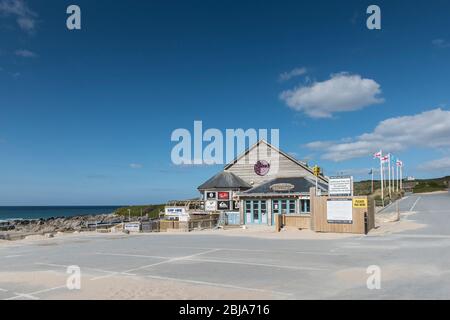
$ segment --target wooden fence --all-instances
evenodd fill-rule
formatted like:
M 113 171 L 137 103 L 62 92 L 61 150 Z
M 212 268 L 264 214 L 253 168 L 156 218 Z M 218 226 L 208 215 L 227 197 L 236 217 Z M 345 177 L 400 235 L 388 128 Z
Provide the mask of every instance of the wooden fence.
M 327 208 L 329 196 L 315 196 L 315 193 L 312 189 L 311 196 L 311 215 L 275 215 L 275 226 L 277 231 L 280 231 L 282 227 L 294 227 L 300 229 L 310 229 L 316 232 L 349 233 L 365 234 L 375 227 L 375 204 L 373 199 L 365 196 L 343 197 L 333 197 L 333 199 L 340 199 L 350 201 L 352 206 L 352 217 L 350 223 L 336 223 L 336 221 L 328 221 L 327 212 Z M 361 203 L 364 205 L 354 205 L 354 203 Z
M 275 222 L 276 230 L 278 231 L 283 227 L 290 227 L 300 229 L 310 229 L 311 217 L 310 215 L 292 215 L 282 214 L 278 214 L 276 215 L 275 216 Z
M 311 196 L 312 216 L 311 224 L 314 231 L 319 232 L 348 233 L 365 234 L 375 227 L 375 208 L 373 199 L 365 196 L 343 197 L 333 197 L 333 199 L 348 199 L 353 202 L 354 198 L 367 203 L 367 207 L 356 207 L 352 205 L 352 219 L 351 223 L 334 223 L 327 220 L 327 202 L 330 198 L 325 196 L 323 197 L 317 197 L 313 195 Z

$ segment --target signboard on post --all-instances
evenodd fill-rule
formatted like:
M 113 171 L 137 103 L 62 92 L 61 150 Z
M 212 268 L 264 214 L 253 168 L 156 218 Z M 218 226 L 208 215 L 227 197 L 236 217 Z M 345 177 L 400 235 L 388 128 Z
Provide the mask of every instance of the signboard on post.
M 333 198 L 327 200 L 327 223 L 344 224 L 353 224 L 352 212 L 353 214 L 353 203 L 352 199 L 331 199 Z
M 333 177 L 329 178 L 328 190 L 329 196 L 353 196 L 353 177 L 351 176 L 337 176 Z

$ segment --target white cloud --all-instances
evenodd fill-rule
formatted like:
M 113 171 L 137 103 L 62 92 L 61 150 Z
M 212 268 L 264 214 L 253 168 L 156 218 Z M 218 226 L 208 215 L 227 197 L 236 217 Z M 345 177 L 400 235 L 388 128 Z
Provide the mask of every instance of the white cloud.
M 128 166 L 130 166 L 130 168 L 135 169 L 139 169 L 143 168 L 143 165 L 138 163 L 132 163 Z
M 37 14 L 30 9 L 26 3 L 22 0 L 0 0 L 0 15 L 5 16 L 11 16 L 15 18 L 18 25 L 21 29 L 27 32 L 34 32 L 36 25 L 36 20 Z
M 379 123 L 371 133 L 366 133 L 349 140 L 331 141 L 316 141 L 306 144 L 307 147 L 314 150 L 323 152 L 322 158 L 334 161 L 341 161 L 359 157 L 369 157 L 375 152 L 381 149 L 385 152 L 395 152 L 414 147 L 441 148 L 450 147 L 450 111 L 444 110 L 438 108 L 410 116 L 404 116 L 387 119 Z
M 358 75 L 353 75 L 345 73 L 333 74 L 330 79 L 322 82 L 315 82 L 308 86 L 301 86 L 281 93 L 280 98 L 292 109 L 306 113 L 309 116 L 315 118 L 324 118 L 331 117 L 333 113 L 358 110 L 370 105 L 381 103 L 385 100 L 379 97 L 381 93 L 380 85 L 372 79 L 365 79 Z
M 33 52 L 28 50 L 22 49 L 15 51 L 15 55 L 26 58 L 33 58 L 38 56 Z
M 443 39 L 434 39 L 432 42 L 432 43 L 435 47 L 442 48 L 449 48 L 450 46 L 450 42 L 447 41 Z
M 294 77 L 300 76 L 305 74 L 307 73 L 307 69 L 303 67 L 299 68 L 295 68 L 288 72 L 285 72 L 279 75 L 279 81 L 286 81 Z
M 419 166 L 419 169 L 432 171 L 437 170 L 450 170 L 450 157 L 443 157 L 445 158 L 436 159 L 425 163 Z

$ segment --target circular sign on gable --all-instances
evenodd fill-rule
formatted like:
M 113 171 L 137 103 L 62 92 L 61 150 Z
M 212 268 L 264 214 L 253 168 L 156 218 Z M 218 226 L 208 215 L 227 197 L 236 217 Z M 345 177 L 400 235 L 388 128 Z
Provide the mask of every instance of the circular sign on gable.
M 265 160 L 259 160 L 255 163 L 254 167 L 254 171 L 257 175 L 262 176 L 263 176 L 267 175 L 270 169 L 270 164 Z

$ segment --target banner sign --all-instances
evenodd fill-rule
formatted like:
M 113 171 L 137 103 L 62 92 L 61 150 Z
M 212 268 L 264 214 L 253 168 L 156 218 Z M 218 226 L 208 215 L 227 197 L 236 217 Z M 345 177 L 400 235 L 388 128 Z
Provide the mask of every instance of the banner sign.
M 166 207 L 165 210 L 165 215 L 171 216 L 175 216 L 184 215 L 186 214 L 186 209 L 183 207 Z
M 230 198 L 229 192 L 218 192 L 218 200 L 229 200 Z
M 134 223 L 125 223 L 124 225 L 124 229 L 129 231 L 132 232 L 139 232 L 141 228 L 141 224 L 138 222 Z
M 230 208 L 230 202 L 228 201 L 218 201 L 217 204 L 217 209 L 220 210 L 229 210 Z
M 207 200 L 205 203 L 205 211 L 216 211 L 217 209 L 217 201 L 213 200 Z
M 208 200 L 212 200 L 214 199 L 215 201 L 216 197 L 216 192 L 206 192 L 206 199 Z

